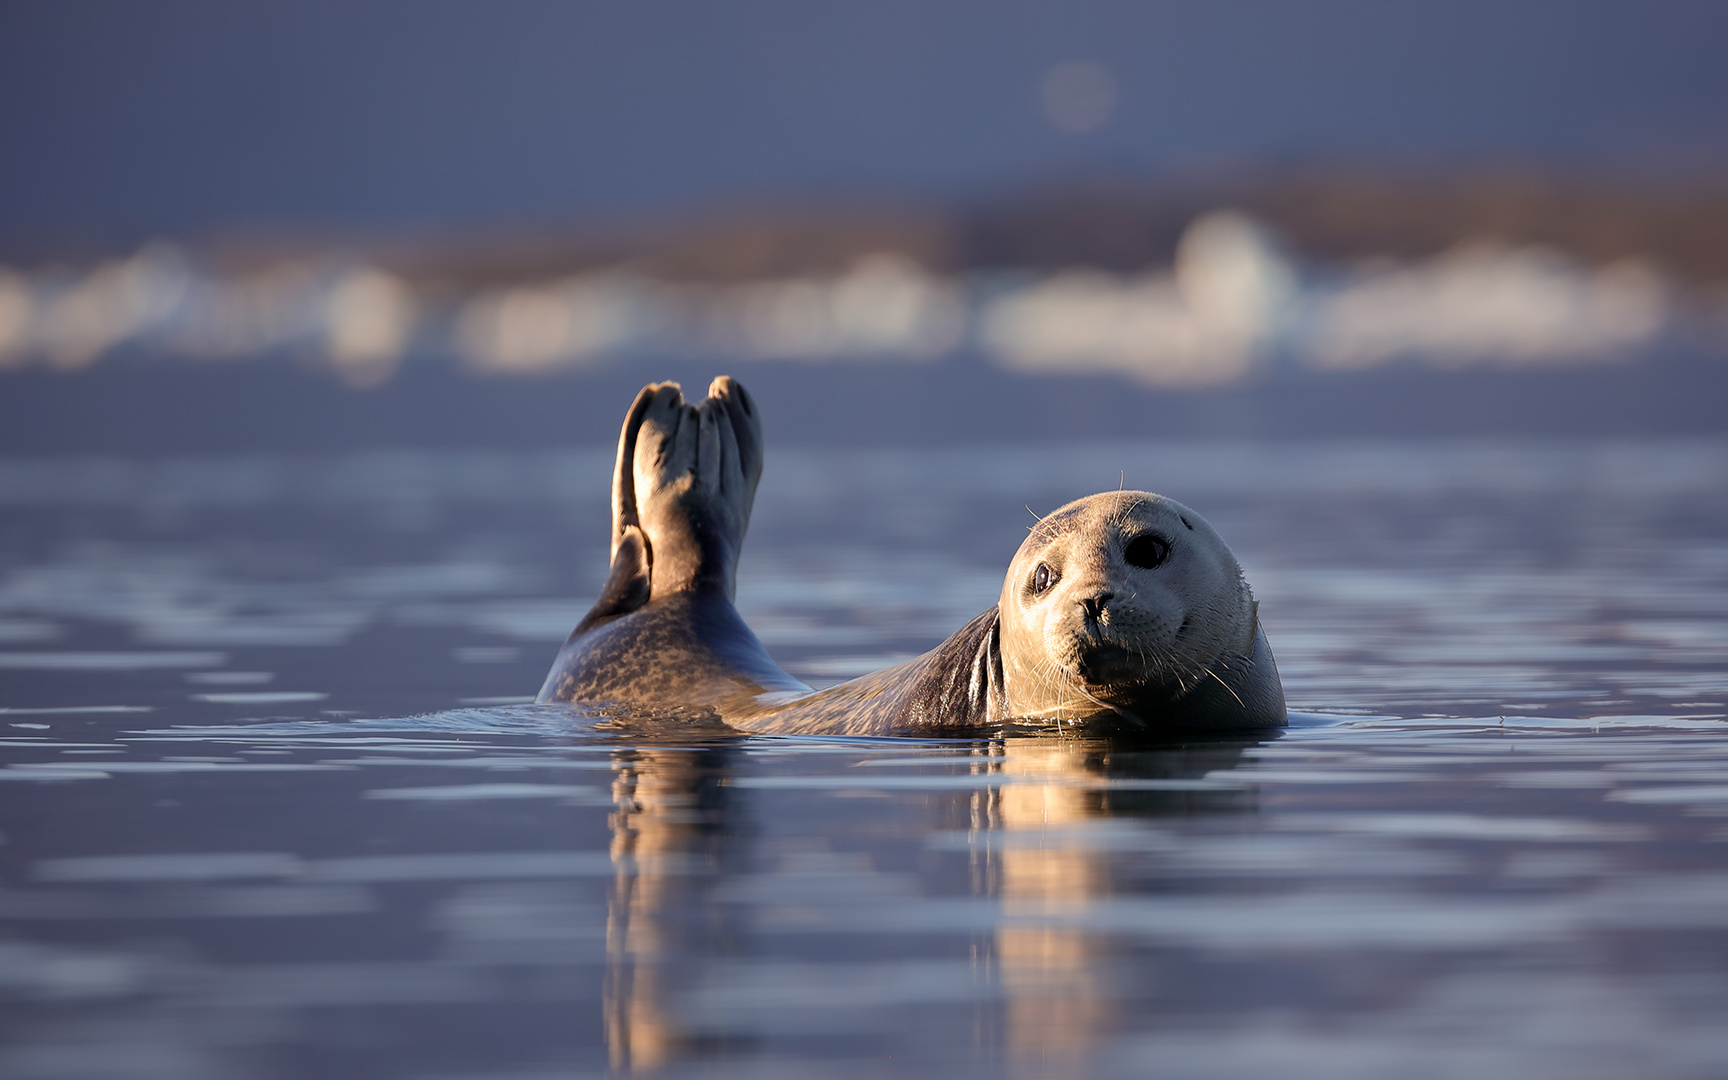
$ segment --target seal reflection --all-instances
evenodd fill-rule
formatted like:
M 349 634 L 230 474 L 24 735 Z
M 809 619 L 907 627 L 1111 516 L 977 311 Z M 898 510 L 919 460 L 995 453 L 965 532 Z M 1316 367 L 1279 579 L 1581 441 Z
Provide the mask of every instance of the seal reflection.
M 973 850 L 982 848 L 989 863 L 982 876 L 983 891 L 1001 900 L 1001 916 L 993 936 L 994 961 L 1005 1004 L 1005 1053 L 1016 1066 L 1043 1075 L 1080 1067 L 1104 1037 L 1123 1026 L 1109 982 L 1109 968 L 1121 958 L 1099 934 L 1082 926 L 1088 906 L 1124 891 L 1105 852 L 1076 841 L 1076 832 L 1107 818 L 1174 817 L 1253 810 L 1251 796 L 1241 791 L 1115 789 L 1093 785 L 1096 780 L 1184 780 L 1235 767 L 1258 741 L 1224 740 L 1161 746 L 1094 738 L 1036 737 L 1001 740 L 999 769 L 1006 783 L 975 795 L 974 828 L 1001 834 L 1002 844 L 975 836 Z
M 655 1071 L 678 1058 L 689 1039 L 672 1014 L 670 974 L 674 965 L 715 946 L 714 935 L 725 932 L 711 920 L 680 917 L 692 911 L 710 914 L 718 910 L 701 896 L 728 840 L 725 780 L 731 775 L 729 746 L 635 746 L 612 754 L 611 857 L 616 870 L 608 903 L 605 983 L 603 989 L 604 1031 L 612 1071 L 638 1074 Z M 691 940 L 692 932 L 701 934 L 704 941 Z
M 969 837 L 970 894 L 997 902 L 993 924 L 937 948 L 969 949 L 978 993 L 971 1034 L 987 1057 L 1002 1060 L 1013 1072 L 1042 1075 L 1082 1065 L 1094 1049 L 1133 1022 L 1119 1011 L 1110 973 L 1124 958 L 1103 933 L 1085 925 L 1088 907 L 1137 887 L 1118 878 L 1121 860 L 1099 844 L 1097 826 L 1109 819 L 1160 818 L 1253 811 L 1253 794 L 1240 789 L 1164 788 L 1135 782 L 1189 781 L 1238 766 L 1245 751 L 1266 740 L 1217 740 L 1151 745 L 1108 738 L 1018 734 L 977 743 L 952 758 L 955 767 L 988 779 L 975 790 L 934 790 L 896 796 L 896 812 L 835 818 L 813 813 L 803 832 L 825 850 L 870 869 L 871 852 L 857 849 L 883 828 L 949 836 L 958 824 Z M 720 892 L 721 883 L 751 878 L 750 868 L 775 863 L 759 824 L 751 828 L 752 791 L 732 785 L 746 760 L 736 741 L 714 745 L 637 745 L 612 754 L 611 854 L 616 870 L 608 910 L 603 1026 L 613 1071 L 646 1074 L 693 1059 L 744 1052 L 763 1035 L 689 1017 L 689 993 L 696 983 L 724 988 L 743 964 L 781 962 L 790 946 L 800 964 L 829 965 L 839 980 L 860 952 L 878 962 L 904 943 L 872 935 L 782 937 L 754 922 L 762 912 L 738 903 L 750 890 Z M 855 1024 L 896 1037 L 891 1004 L 878 1003 L 882 1016 L 853 1017 Z M 809 762 L 811 773 L 850 769 L 852 758 L 827 752 Z M 936 877 L 921 874 L 921 895 L 896 902 L 946 903 Z M 833 787 L 814 796 L 825 800 L 856 780 L 836 775 Z M 859 898 L 835 897 L 841 919 Z M 888 806 L 871 800 L 848 800 L 849 807 Z

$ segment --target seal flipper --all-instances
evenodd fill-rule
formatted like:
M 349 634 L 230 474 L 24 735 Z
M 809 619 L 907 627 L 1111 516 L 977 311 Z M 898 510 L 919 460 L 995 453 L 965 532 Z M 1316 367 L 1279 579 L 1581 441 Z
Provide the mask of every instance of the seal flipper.
M 612 489 L 612 557 L 609 576 L 599 598 L 561 649 L 537 699 L 543 702 L 578 700 L 748 709 L 764 693 L 808 693 L 810 689 L 778 668 L 732 606 L 737 561 L 762 465 L 762 436 L 754 404 L 738 383 L 721 376 L 700 405 L 687 404 L 677 383 L 650 384 L 637 395 L 621 430 Z
M 727 469 L 722 486 L 728 490 L 728 498 L 741 508 L 739 531 L 740 542 L 747 526 L 764 461 L 762 429 L 755 403 L 743 386 L 728 376 L 719 376 L 710 383 L 706 405 L 716 403 L 724 412 L 729 424 L 721 425 L 723 446 L 728 445 L 725 439 L 730 438 L 730 459 L 736 463 L 736 470 Z
M 734 594 L 736 566 L 762 468 L 762 438 L 754 404 L 739 384 L 724 376 L 713 382 L 707 398 L 699 405 L 687 405 L 676 383 L 665 383 L 645 389 L 631 415 L 641 414 L 634 439 L 632 469 L 634 509 L 651 553 L 651 596 L 656 599 L 680 592 L 718 588 L 729 598 Z
M 615 558 L 628 529 L 635 527 L 640 532 L 634 480 L 634 464 L 638 434 L 648 408 L 663 387 L 670 386 L 674 392 L 678 389 L 677 384 L 649 384 L 640 391 L 627 412 L 622 426 L 616 455 L 611 497 L 612 517 L 611 553 Z M 645 558 L 643 569 L 646 574 L 647 562 Z
M 611 496 L 612 520 L 609 575 L 595 603 L 567 639 L 573 641 L 590 629 L 642 607 L 650 598 L 652 553 L 639 521 L 634 479 L 634 464 L 638 434 L 648 409 L 663 389 L 678 390 L 677 384 L 650 384 L 639 391 L 622 424 L 616 456 Z
M 612 524 L 610 573 L 597 601 L 571 634 L 572 640 L 592 628 L 642 607 L 654 593 L 654 547 L 642 525 L 638 481 L 649 500 L 669 498 L 678 505 L 656 516 L 669 557 L 666 577 L 681 578 L 679 562 L 690 563 L 688 531 L 676 528 L 679 517 L 695 513 L 708 519 L 697 532 L 719 533 L 710 540 L 727 549 L 721 575 L 730 598 L 735 586 L 735 564 L 761 473 L 763 440 L 755 404 L 741 385 L 726 375 L 712 381 L 708 397 L 699 408 L 685 406 L 679 383 L 651 383 L 639 391 L 621 426 L 611 495 Z M 704 556 L 698 544 L 692 576 L 700 578 Z M 687 586 L 670 580 L 662 593 Z M 681 469 L 695 480 L 685 487 Z M 697 423 L 686 428 L 692 412 Z

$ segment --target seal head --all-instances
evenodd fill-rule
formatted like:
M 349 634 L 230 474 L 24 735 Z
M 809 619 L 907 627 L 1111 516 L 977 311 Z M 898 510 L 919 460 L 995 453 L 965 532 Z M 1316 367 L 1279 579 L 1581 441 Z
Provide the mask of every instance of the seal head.
M 1042 519 L 1022 544 L 1006 576 L 999 603 L 1001 661 L 1007 710 L 1013 717 L 1070 720 L 1114 717 L 1134 727 L 1161 728 L 1274 726 L 1284 721 L 1285 709 L 1274 663 L 1258 623 L 1257 605 L 1232 552 L 1203 518 L 1175 501 L 1148 492 L 1126 491 L 1083 497 Z

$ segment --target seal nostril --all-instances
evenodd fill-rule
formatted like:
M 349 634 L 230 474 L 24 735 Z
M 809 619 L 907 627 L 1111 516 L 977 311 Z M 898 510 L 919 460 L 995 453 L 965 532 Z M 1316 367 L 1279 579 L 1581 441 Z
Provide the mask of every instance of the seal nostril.
M 1114 594 L 1110 592 L 1104 592 L 1091 597 L 1083 598 L 1080 603 L 1087 618 L 1095 620 L 1101 615 L 1105 605 L 1113 598 Z

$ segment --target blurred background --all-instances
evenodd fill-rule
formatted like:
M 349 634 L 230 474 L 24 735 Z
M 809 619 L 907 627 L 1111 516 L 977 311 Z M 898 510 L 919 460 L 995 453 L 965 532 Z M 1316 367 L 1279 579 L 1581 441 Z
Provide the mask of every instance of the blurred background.
M 1728 9 L 1701 2 L 1234 0 L 806 4 L 775 0 L 730 3 L 125 3 L 8 1 L 0 25 L 0 452 L 27 453 L 604 444 L 642 381 L 735 373 L 764 400 L 772 438 L 809 443 L 1213 436 L 1706 434 L 1728 429 Z

